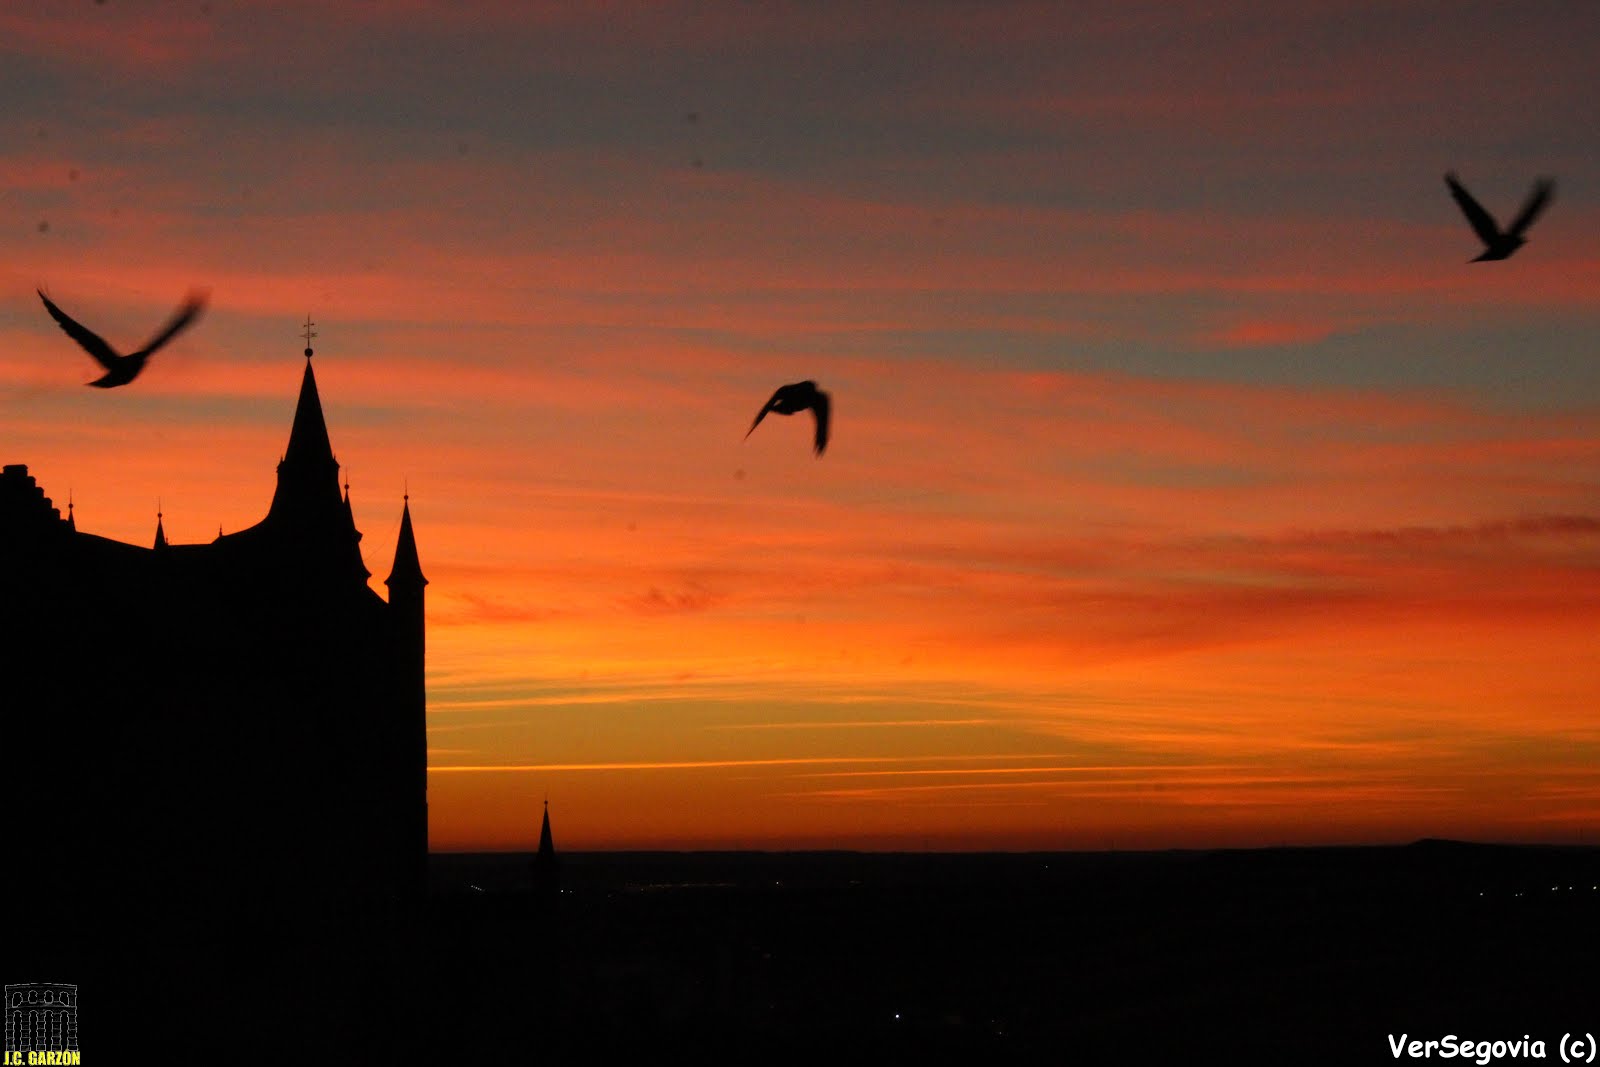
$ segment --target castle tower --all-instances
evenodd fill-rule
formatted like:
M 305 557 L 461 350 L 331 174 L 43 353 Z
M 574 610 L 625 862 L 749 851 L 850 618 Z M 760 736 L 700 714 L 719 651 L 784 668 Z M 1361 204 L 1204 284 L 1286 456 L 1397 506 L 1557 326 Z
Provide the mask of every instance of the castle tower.
M 425 890 L 427 862 L 424 578 L 406 501 L 387 603 L 370 586 L 348 488 L 341 485 L 309 349 L 286 447 L 277 466 L 275 491 L 262 521 L 203 545 L 173 543 L 159 513 L 154 539 L 137 548 L 82 532 L 50 504 L 23 465 L 8 465 L 0 482 L 0 550 L 27 558 L 0 576 L 0 599 L 33 621 L 14 653 L 42 679 L 12 686 L 16 707 L 45 706 L 44 679 L 72 673 L 85 640 L 105 664 L 90 678 L 77 680 L 66 714 L 7 718 L 7 740 L 22 768 L 8 779 L 6 797 L 38 798 L 54 820 L 29 838 L 49 846 L 66 883 L 92 894 L 103 870 L 150 870 L 150 899 L 172 900 L 210 876 L 229 883 L 231 895 L 280 902 L 314 884 L 319 895 L 417 894 Z M 35 779 L 53 767 L 38 754 L 68 750 L 97 788 L 79 792 L 71 806 Z M 163 826 L 161 859 L 140 866 L 140 826 Z M 235 743 L 225 759 L 210 749 L 221 714 Z M 99 850 L 68 847 L 81 826 L 94 826 Z
M 428 836 L 425 652 L 425 588 L 429 582 L 422 573 L 406 494 L 404 498 L 399 536 L 390 575 L 384 581 L 389 590 L 388 604 L 393 618 L 393 630 L 400 676 L 395 679 L 397 712 L 405 717 L 407 779 L 399 785 L 404 797 L 420 799 L 405 801 L 412 806 L 408 825 L 401 829 L 401 838 L 407 841 L 407 853 L 417 858 L 418 869 L 411 874 L 419 888 L 425 886 Z
M 22 463 L 0 465 L 0 599 L 11 625 L 0 647 L 0 808 L 6 815 L 6 849 L 20 875 L 7 883 L 9 909 L 26 920 L 7 932 L 5 956 L 27 975 L 91 975 L 107 990 L 182 988 L 199 999 L 186 1018 L 205 1036 L 239 1033 L 282 988 L 301 991 L 318 958 L 374 961 L 364 975 L 380 969 L 394 925 L 344 921 L 351 914 L 383 918 L 381 903 L 420 896 L 427 868 L 424 579 L 407 502 L 386 603 L 363 566 L 348 493 L 342 495 L 316 380 L 308 362 L 266 517 L 202 544 L 168 537 L 160 513 L 156 538 L 126 544 L 77 527 L 73 507 L 58 510 Z M 113 996 L 111 1040 L 136 1043 L 147 1005 Z M 207 982 L 222 947 L 249 956 L 251 965 L 225 982 Z M 327 969 L 330 1011 L 345 978 Z

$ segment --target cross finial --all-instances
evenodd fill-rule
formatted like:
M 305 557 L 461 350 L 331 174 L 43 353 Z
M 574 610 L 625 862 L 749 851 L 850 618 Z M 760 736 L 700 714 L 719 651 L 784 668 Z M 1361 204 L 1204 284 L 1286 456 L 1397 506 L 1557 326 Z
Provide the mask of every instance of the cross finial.
M 305 356 L 309 359 L 313 354 L 313 350 L 311 346 L 311 340 L 318 335 L 312 328 L 315 324 L 312 320 L 308 311 L 306 322 L 303 325 L 303 333 L 306 344 L 304 352 Z

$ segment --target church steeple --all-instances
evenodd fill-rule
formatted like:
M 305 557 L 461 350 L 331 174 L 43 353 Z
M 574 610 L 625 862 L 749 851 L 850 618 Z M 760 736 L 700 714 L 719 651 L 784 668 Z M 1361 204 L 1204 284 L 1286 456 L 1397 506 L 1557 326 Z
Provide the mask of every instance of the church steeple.
M 544 802 L 544 807 L 538 852 L 540 862 L 545 863 L 553 862 L 554 856 L 553 838 L 551 829 L 548 805 L 548 798 Z
M 558 894 L 560 884 L 558 859 L 554 850 L 547 799 L 544 803 L 544 810 L 538 849 L 532 861 L 532 881 L 535 894 L 540 898 L 552 898 Z
M 168 546 L 168 542 L 164 532 L 162 512 L 158 505 L 158 521 L 153 548 L 156 550 L 165 550 Z

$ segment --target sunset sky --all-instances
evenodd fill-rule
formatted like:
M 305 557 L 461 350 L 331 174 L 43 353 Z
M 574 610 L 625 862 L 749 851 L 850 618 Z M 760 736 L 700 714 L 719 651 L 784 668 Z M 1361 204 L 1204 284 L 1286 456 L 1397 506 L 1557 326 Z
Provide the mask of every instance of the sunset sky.
M 430 795 L 434 849 L 529 848 L 548 794 L 558 848 L 1068 849 L 1464 839 L 1595 842 L 1600 812 L 1600 3 L 1574 1 L 606 4 L 73 0 L 0 11 L 0 462 L 23 463 L 83 531 L 149 544 L 159 504 L 173 542 L 206 542 L 265 514 L 302 374 L 300 322 L 316 320 L 314 370 L 376 588 L 388 572 L 407 488 L 428 590 Z M 137 347 L 196 286 L 211 291 L 208 313 L 122 390 L 84 388 L 100 371 L 44 314 L 35 287 L 118 346 Z M 1442 182 L 1448 169 L 1506 222 L 1541 175 L 1557 178 L 1556 198 L 1515 258 L 1490 264 Z M 808 415 L 749 423 L 775 386 L 808 378 L 834 395 L 834 441 L 815 458 Z

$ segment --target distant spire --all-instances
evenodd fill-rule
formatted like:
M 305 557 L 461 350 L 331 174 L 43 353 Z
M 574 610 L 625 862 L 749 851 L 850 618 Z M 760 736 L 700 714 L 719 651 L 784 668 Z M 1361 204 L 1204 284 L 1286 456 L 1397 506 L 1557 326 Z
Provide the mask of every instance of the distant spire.
M 535 894 L 546 899 L 554 897 L 559 893 L 559 862 L 555 852 L 551 830 L 547 798 L 545 803 L 538 850 L 532 861 L 532 872 L 533 886 Z
M 539 857 L 541 862 L 547 862 L 553 859 L 554 855 L 553 837 L 551 831 L 548 807 L 548 797 L 544 802 L 544 810 L 539 843 Z
M 75 519 L 73 511 L 74 508 L 72 491 L 69 487 L 69 497 L 67 523 L 68 529 L 76 533 Z
M 407 492 L 404 502 L 400 529 L 391 573 L 384 583 L 392 588 L 398 583 L 412 584 L 419 587 L 429 583 L 420 570 L 420 563 L 409 511 L 409 495 Z
M 158 550 L 168 548 L 168 542 L 164 532 L 163 519 L 163 514 L 158 500 L 158 523 L 153 548 Z

